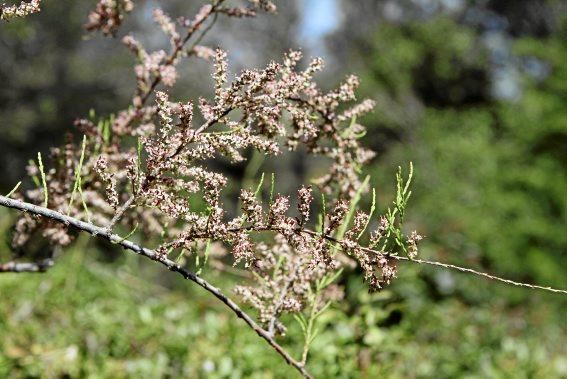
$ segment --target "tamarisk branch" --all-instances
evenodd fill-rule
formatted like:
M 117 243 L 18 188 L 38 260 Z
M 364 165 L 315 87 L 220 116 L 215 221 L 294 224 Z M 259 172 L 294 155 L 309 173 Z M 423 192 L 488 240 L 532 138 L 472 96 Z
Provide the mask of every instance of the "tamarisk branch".
M 483 277 L 488 279 L 505 283 L 510 285 L 537 290 L 542 290 L 557 293 L 567 294 L 567 290 L 553 288 L 548 286 L 543 286 L 526 283 L 518 282 L 508 279 L 500 277 L 484 272 L 465 267 L 455 265 L 442 262 L 420 259 L 414 258 L 412 259 L 407 257 L 395 255 L 387 255 L 388 257 L 400 261 L 405 261 L 420 264 L 429 265 L 462 272 Z M 307 229 L 302 229 L 301 232 L 313 236 L 321 236 L 320 233 Z M 333 243 L 340 244 L 341 241 L 331 236 L 323 235 L 323 238 Z M 380 252 L 367 247 L 359 246 L 360 249 L 369 253 L 374 253 L 379 254 Z
M 105 239 L 137 254 L 160 263 L 171 271 L 177 272 L 185 278 L 199 285 L 222 302 L 229 308 L 273 348 L 288 364 L 292 366 L 305 378 L 312 378 L 302 363 L 297 361 L 281 346 L 275 340 L 269 332 L 262 328 L 245 312 L 233 301 L 225 295 L 216 287 L 194 273 L 182 267 L 165 256 L 153 250 L 143 247 L 112 233 L 107 229 L 63 214 L 43 207 L 13 199 L 0 195 L 0 206 L 19 210 L 48 218 L 73 227 L 81 231 L 89 233 L 93 236 Z M 21 263 L 10 262 L 0 266 L 0 272 L 36 272 L 40 271 L 41 264 Z
M 29 273 L 42 273 L 48 270 L 54 263 L 52 259 L 48 259 L 38 262 L 8 262 L 0 265 L 0 273 L 9 272 L 20 273 L 24 272 Z

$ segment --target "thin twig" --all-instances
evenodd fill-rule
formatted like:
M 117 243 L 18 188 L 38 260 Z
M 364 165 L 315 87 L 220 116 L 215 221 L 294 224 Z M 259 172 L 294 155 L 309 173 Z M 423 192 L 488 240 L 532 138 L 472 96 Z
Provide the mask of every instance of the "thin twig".
M 13 261 L 2 264 L 0 264 L 0 273 L 8 273 L 6 272 L 20 273 L 24 272 L 29 273 L 41 273 L 46 271 L 53 266 L 54 262 L 52 259 L 46 259 L 39 262 L 13 262 Z
M 435 261 L 419 259 L 412 259 L 402 256 L 385 254 L 373 249 L 360 246 L 359 248 L 366 252 L 386 255 L 387 257 L 401 261 L 406 261 L 421 264 L 431 265 L 459 271 L 487 278 L 491 280 L 499 281 L 511 285 L 533 289 L 537 289 L 557 293 L 567 294 L 567 290 L 553 288 L 548 286 L 547 287 L 514 281 L 472 269 L 446 263 Z M 320 233 L 307 229 L 303 229 L 299 232 L 315 236 L 321 237 Z M 333 237 L 324 234 L 322 237 L 329 241 L 340 244 L 341 241 Z
M 11 195 L 15 193 L 21 184 L 21 181 L 19 181 L 15 186 L 6 196 L 6 197 L 10 197 Z
M 302 363 L 297 361 L 285 350 L 275 340 L 266 330 L 262 328 L 246 313 L 233 301 L 225 295 L 217 288 L 191 271 L 187 270 L 166 257 L 157 253 L 156 251 L 140 246 L 115 234 L 111 233 L 108 229 L 86 222 L 77 219 L 49 209 L 32 204 L 8 198 L 0 195 L 0 206 L 16 209 L 21 211 L 25 211 L 51 219 L 73 227 L 79 230 L 115 243 L 139 255 L 160 263 L 170 270 L 178 273 L 188 280 L 195 282 L 222 302 L 229 308 L 273 348 L 279 353 L 286 362 L 292 366 L 302 375 L 307 378 L 312 378 Z
M 133 204 L 136 198 L 132 195 L 117 211 L 114 216 L 110 222 L 106 227 L 107 231 L 111 231 L 114 226 L 120 219 L 123 215 Z
M 567 294 L 567 290 L 558 289 L 550 287 L 547 287 L 525 283 L 513 281 L 512 280 L 503 278 L 483 272 L 468 268 L 436 261 L 425 260 L 421 259 L 411 259 L 407 257 L 397 256 L 392 255 L 388 257 L 390 257 L 398 260 L 407 261 L 423 264 L 436 266 L 459 271 L 487 278 L 491 280 L 499 281 L 507 284 L 515 286 L 528 288 L 533 289 L 537 289 L 557 293 Z
M 275 304 L 273 314 L 269 322 L 268 332 L 271 336 L 275 336 L 275 330 L 276 326 L 277 318 L 284 303 L 284 301 L 292 284 L 295 279 L 295 269 L 294 272 L 288 276 L 286 283 L 282 291 L 278 300 Z M 306 363 L 303 361 L 304 365 Z

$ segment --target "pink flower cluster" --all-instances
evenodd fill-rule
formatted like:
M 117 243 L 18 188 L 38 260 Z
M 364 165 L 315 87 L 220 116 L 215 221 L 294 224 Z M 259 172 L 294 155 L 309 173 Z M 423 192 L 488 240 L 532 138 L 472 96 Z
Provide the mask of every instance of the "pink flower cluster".
M 0 5 L 0 20 L 8 21 L 15 18 L 24 17 L 29 15 L 40 11 L 40 6 L 41 0 L 31 0 L 29 1 L 21 1 L 19 5 L 14 5 L 10 6 L 4 5 Z

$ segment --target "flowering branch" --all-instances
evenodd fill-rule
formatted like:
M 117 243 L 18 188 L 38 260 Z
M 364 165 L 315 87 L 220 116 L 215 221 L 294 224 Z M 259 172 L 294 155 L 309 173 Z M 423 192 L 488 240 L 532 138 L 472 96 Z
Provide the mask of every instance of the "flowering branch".
M 100 236 L 110 241 L 120 241 L 120 237 L 114 234 L 110 234 L 106 228 L 103 229 L 95 226 L 44 208 L 32 204 L 26 203 L 0 195 L 0 206 L 12 208 L 51 218 L 65 224 L 74 226 L 81 230 L 88 232 L 96 236 Z M 519 282 L 486 273 L 469 268 L 442 262 L 420 259 L 412 259 L 407 257 L 395 255 L 389 255 L 389 257 L 396 260 L 441 267 L 484 277 L 493 280 L 516 286 L 547 291 L 549 292 L 567 294 L 567 290 Z M 10 262 L 0 265 L 0 272 L 44 272 L 48 269 L 53 266 L 54 262 L 51 258 L 43 261 L 35 263 L 24 263 Z M 132 249 L 128 246 L 137 246 L 129 241 L 123 241 L 119 244 L 142 255 L 146 255 L 139 249 Z M 321 234 L 309 229 L 301 229 L 296 232 L 304 233 L 314 237 L 321 237 Z M 323 235 L 322 237 L 329 241 L 340 245 L 342 242 L 331 236 Z M 381 252 L 366 247 L 360 246 L 359 248 L 367 252 L 377 254 Z M 263 231 L 280 231 L 275 229 L 266 229 Z M 153 254 L 147 257 L 153 259 Z M 99 229 L 105 231 L 99 233 Z M 281 297 L 285 296 L 285 292 Z
M 567 290 L 559 289 L 548 286 L 544 286 L 514 281 L 484 272 L 452 264 L 436 261 L 408 257 L 395 254 L 390 254 L 360 245 L 355 248 L 368 253 L 380 256 L 383 255 L 390 259 L 407 262 L 435 266 L 458 271 L 483 277 L 491 280 L 498 281 L 511 285 L 521 287 L 537 290 L 542 290 L 555 293 L 567 294 Z M 307 234 L 315 239 L 322 238 L 332 243 L 340 248 L 344 252 L 348 254 L 349 249 L 343 247 L 350 245 L 348 240 L 340 240 L 332 236 L 320 233 L 310 229 L 303 228 L 299 228 L 294 231 L 297 234 Z M 286 232 L 277 228 L 245 228 L 249 231 L 264 232 Z M 243 229 L 236 229 L 232 231 L 239 231 Z
M 488 279 L 505 283 L 510 285 L 537 290 L 542 290 L 555 293 L 567 294 L 567 290 L 559 289 L 548 286 L 543 286 L 520 282 L 515 281 L 497 276 L 484 272 L 465 267 L 447 263 L 429 260 L 413 258 L 396 255 L 387 255 L 389 258 L 401 261 L 405 261 L 420 264 L 435 266 L 458 271 L 483 277 Z M 331 236 L 324 235 L 323 238 L 338 245 L 345 244 Z M 360 249 L 369 253 L 379 254 L 380 252 L 370 248 L 362 246 L 359 246 Z M 315 236 L 321 236 L 321 234 L 312 230 L 304 229 L 300 232 Z
M 193 20 L 184 20 L 181 25 L 187 28 L 185 35 L 182 39 L 170 18 L 159 9 L 154 10 L 154 18 L 170 37 L 171 51 L 168 56 L 164 57 L 165 53 L 160 51 L 148 55 L 134 38 L 128 35 L 121 40 L 130 50 L 142 59 L 142 65 L 136 66 L 138 85 L 137 92 L 132 101 L 134 110 L 127 113 L 123 118 L 119 118 L 113 128 L 119 130 L 128 129 L 133 121 L 142 116 L 144 106 L 158 85 L 162 82 L 171 87 L 176 80 L 177 74 L 175 68 L 178 62 L 178 58 L 183 55 L 198 55 L 194 48 L 207 33 L 216 21 L 219 7 L 226 0 L 220 0 L 214 3 L 203 5 Z M 184 52 L 185 45 L 201 27 L 213 14 L 213 21 L 200 35 L 188 52 Z
M 233 301 L 225 295 L 217 288 L 199 276 L 153 250 L 145 248 L 110 232 L 105 228 L 86 222 L 77 219 L 49 209 L 6 197 L 0 195 L 0 206 L 11 208 L 48 218 L 100 238 L 119 245 L 137 254 L 162 264 L 170 270 L 178 273 L 186 279 L 194 282 L 216 297 L 228 307 L 274 349 L 278 352 L 287 363 L 292 366 L 302 375 L 307 378 L 312 378 L 302 363 L 297 361 L 282 347 L 277 343 L 269 332 L 262 328 L 245 312 Z M 0 272 L 36 272 L 41 271 L 41 264 L 16 263 L 11 262 L 0 266 Z M 49 263 L 43 270 L 51 265 Z
M 134 4 L 132 0 L 99 0 L 94 10 L 90 12 L 88 19 L 88 23 L 84 25 L 85 29 L 89 31 L 100 30 L 105 35 L 110 35 L 114 36 L 122 23 L 126 13 L 133 11 Z
M 19 5 L 15 5 L 9 6 L 2 4 L 0 6 L 0 20 L 9 21 L 12 19 L 17 18 L 25 17 L 31 14 L 36 13 L 40 11 L 40 4 L 41 0 L 32 0 L 30 1 L 21 1 Z

